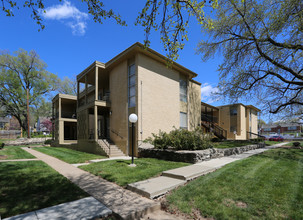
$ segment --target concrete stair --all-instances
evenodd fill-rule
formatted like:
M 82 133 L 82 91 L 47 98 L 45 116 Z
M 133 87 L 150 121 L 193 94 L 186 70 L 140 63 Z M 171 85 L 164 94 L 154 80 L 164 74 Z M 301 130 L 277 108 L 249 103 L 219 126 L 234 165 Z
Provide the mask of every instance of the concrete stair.
M 99 145 L 104 151 L 106 153 L 108 157 L 116 157 L 125 156 L 125 154 L 115 145 L 110 141 L 106 139 L 97 140 Z

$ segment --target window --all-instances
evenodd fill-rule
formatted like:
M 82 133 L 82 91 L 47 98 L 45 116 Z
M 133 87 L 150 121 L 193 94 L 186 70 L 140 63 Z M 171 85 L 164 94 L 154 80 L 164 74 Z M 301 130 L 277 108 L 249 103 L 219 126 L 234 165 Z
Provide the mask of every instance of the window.
M 135 68 L 135 64 L 131 64 L 128 69 L 128 106 L 131 107 L 135 107 L 136 105 L 136 81 Z
M 237 114 L 237 107 L 231 107 L 230 110 L 230 116 L 238 115 Z
M 187 113 L 180 112 L 180 128 L 187 129 Z
M 251 121 L 252 115 L 252 110 L 250 110 L 249 119 L 249 121 Z
M 187 102 L 187 81 L 184 79 L 180 79 L 179 85 L 180 89 L 180 101 Z
M 290 131 L 294 131 L 297 130 L 297 126 L 292 126 L 288 127 L 289 132 Z
M 237 132 L 237 130 L 235 126 L 230 126 L 230 132 Z

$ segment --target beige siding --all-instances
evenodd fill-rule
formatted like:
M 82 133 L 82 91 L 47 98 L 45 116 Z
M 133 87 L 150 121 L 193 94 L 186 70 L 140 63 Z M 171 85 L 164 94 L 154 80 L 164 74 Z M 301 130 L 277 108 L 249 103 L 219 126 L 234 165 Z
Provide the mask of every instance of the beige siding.
M 237 119 L 238 123 L 236 139 L 239 140 L 245 140 L 247 135 L 245 115 L 245 110 L 246 108 L 242 105 L 238 105 L 238 115 L 237 113 L 238 121 Z
M 199 125 L 200 125 L 201 119 L 201 86 L 198 84 L 191 81 L 189 81 L 188 92 L 188 109 L 189 127 L 188 125 L 189 130 L 193 130 L 194 129 Z
M 113 69 L 110 73 L 110 89 L 111 111 L 112 113 L 110 117 L 110 130 L 111 128 L 110 137 L 112 141 L 126 154 L 127 152 L 127 142 L 128 134 L 127 130 L 128 120 L 128 90 L 128 79 L 127 70 L 128 68 L 127 61 L 124 61 Z
M 171 131 L 174 126 L 179 129 L 180 119 L 179 73 L 168 67 L 139 53 L 137 58 L 138 64 L 138 101 L 137 105 L 138 109 L 138 132 L 139 132 L 138 136 L 139 142 L 151 136 L 152 133 L 158 133 L 160 129 L 167 132 Z

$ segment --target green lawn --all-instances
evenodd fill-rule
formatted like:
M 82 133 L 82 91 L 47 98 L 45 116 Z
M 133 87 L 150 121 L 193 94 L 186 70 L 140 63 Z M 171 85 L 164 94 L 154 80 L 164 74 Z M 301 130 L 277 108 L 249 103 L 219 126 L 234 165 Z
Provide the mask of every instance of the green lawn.
M 274 149 L 252 157 L 229 164 L 213 173 L 203 176 L 176 190 L 166 197 L 170 208 L 174 209 L 176 208 L 182 212 L 189 214 L 195 211 L 199 212 L 202 216 L 211 217 L 217 219 L 303 219 L 303 150 L 299 149 Z
M 293 146 L 293 143 L 296 142 L 300 142 L 300 146 L 303 147 L 303 141 L 294 141 L 290 142 L 284 146 Z
M 127 166 L 131 163 L 131 161 L 121 160 L 116 160 L 94 163 L 84 166 L 80 166 L 80 168 L 89 172 L 95 175 L 100 176 L 105 179 L 109 181 L 114 182 L 121 186 L 125 186 L 130 183 L 132 183 L 150 178 L 159 175 L 163 171 L 189 165 L 188 163 L 174 162 L 155 159 L 149 158 L 140 158 L 135 160 L 136 167 L 131 167 Z
M 7 159 L 5 160 L 12 159 L 30 159 L 35 158 L 35 157 L 27 152 L 20 148 L 20 146 L 6 146 L 1 150 L 0 151 L 0 160 Z
M 0 163 L 0 214 L 2 218 L 12 216 L 55 205 L 79 199 L 88 196 L 88 195 L 75 185 L 44 163 L 40 161 L 29 161 L 27 162 L 10 162 Z
M 271 145 L 269 146 L 282 143 L 281 141 L 265 141 L 265 143 L 267 146 Z
M 57 158 L 68 163 L 72 163 L 70 164 L 77 163 L 83 163 L 89 160 L 95 159 L 99 159 L 106 158 L 106 157 L 98 155 L 92 154 L 87 153 L 74 150 L 60 147 L 38 147 L 33 149 L 49 155 Z
M 244 146 L 249 145 L 257 144 L 256 142 L 248 141 L 244 140 L 242 141 L 239 140 L 235 141 L 226 141 L 216 142 L 212 143 L 213 147 L 216 148 L 231 148 Z

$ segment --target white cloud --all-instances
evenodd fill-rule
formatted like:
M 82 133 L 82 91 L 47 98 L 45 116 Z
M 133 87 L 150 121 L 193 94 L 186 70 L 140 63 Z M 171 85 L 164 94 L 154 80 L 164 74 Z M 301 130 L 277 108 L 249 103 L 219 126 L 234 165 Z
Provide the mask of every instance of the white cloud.
M 88 14 L 83 12 L 82 12 L 74 6 L 68 1 L 65 1 L 61 4 L 52 6 L 45 9 L 45 13 L 41 14 L 46 19 L 53 20 L 57 20 L 61 21 L 72 29 L 72 33 L 75 35 L 84 35 L 86 30 L 87 24 L 84 20 L 88 19 Z
M 214 97 L 214 93 L 220 92 L 218 91 L 220 90 L 216 87 L 215 87 L 208 83 L 203 83 L 201 86 L 201 100 L 204 102 L 209 103 L 209 104 L 214 102 L 219 100 L 219 99 Z

